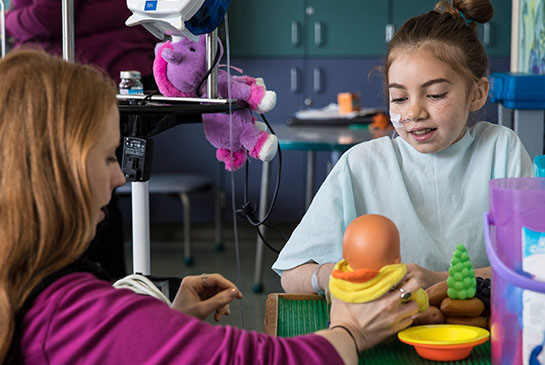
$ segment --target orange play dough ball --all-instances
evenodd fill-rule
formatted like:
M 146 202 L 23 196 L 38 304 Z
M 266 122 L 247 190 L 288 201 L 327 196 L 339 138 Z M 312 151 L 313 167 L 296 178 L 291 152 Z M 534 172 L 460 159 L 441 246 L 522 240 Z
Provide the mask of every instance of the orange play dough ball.
M 348 226 L 345 231 L 343 238 L 343 256 L 352 269 L 367 269 L 380 270 L 384 265 L 396 264 L 400 262 L 400 241 L 398 229 L 393 222 L 385 216 L 373 214 L 367 214 L 354 219 Z

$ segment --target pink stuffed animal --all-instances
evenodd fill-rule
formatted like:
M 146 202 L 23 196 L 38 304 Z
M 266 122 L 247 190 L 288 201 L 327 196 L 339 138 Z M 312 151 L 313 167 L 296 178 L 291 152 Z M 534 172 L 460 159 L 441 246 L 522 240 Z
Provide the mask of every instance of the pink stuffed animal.
M 260 113 L 264 113 L 273 109 L 276 103 L 276 93 L 266 90 L 262 79 L 257 79 L 247 76 L 231 76 L 230 82 L 231 92 L 231 98 L 245 101 L 250 107 L 233 112 L 231 128 L 229 115 L 225 113 L 207 114 L 202 115 L 205 136 L 212 145 L 217 148 L 216 156 L 219 160 L 224 162 L 227 170 L 236 170 L 246 162 L 248 152 L 251 157 L 265 161 L 269 161 L 273 159 L 277 151 L 277 137 L 266 132 L 266 126 L 260 122 L 256 122 L 250 110 L 254 110 Z M 169 41 L 157 44 L 155 50 L 155 59 L 153 67 L 154 76 L 160 92 L 165 96 L 184 97 L 191 97 L 204 96 L 206 89 L 206 80 L 198 91 L 197 88 L 205 75 L 207 70 L 205 37 L 201 35 L 197 43 L 187 38 L 172 43 Z M 223 70 L 218 70 L 218 97 L 228 98 L 228 73 Z

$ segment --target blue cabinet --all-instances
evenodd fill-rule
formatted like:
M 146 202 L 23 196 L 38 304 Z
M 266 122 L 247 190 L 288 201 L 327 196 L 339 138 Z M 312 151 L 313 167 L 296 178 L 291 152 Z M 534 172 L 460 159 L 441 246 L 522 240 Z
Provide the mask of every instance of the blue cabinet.
M 478 29 L 479 37 L 485 48 L 488 57 L 510 57 L 511 33 L 511 24 L 512 0 L 491 0 L 491 2 L 494 7 L 494 16 L 487 24 L 479 24 Z
M 378 65 L 386 52 L 387 40 L 408 18 L 433 10 L 437 0 L 395 0 L 383 1 L 361 0 L 291 0 L 270 1 L 266 0 L 232 0 L 229 11 L 231 55 L 235 64 L 243 60 L 260 60 L 279 59 L 290 60 L 290 68 L 280 67 L 273 64 L 275 80 L 284 79 L 288 83 L 281 87 L 274 85 L 276 89 L 287 90 L 291 102 L 300 103 L 298 108 L 323 106 L 335 101 L 337 92 L 354 91 L 368 87 L 369 81 L 356 72 L 373 61 Z M 479 25 L 478 33 L 490 57 L 508 57 L 510 50 L 510 26 L 511 0 L 492 0 L 496 12 L 491 22 L 485 25 Z M 378 106 L 375 98 L 362 98 L 363 106 Z M 361 81 L 360 87 L 354 88 L 353 80 Z M 343 74 L 349 77 L 338 79 Z M 297 109 L 288 108 L 293 113 Z
M 304 21 L 304 2 L 300 0 L 289 1 L 285 0 L 274 1 L 264 0 L 231 0 L 228 12 L 229 33 L 231 40 L 231 49 L 232 57 L 291 57 L 304 55 L 303 35 Z
M 511 18 L 512 0 L 491 0 L 494 10 L 494 15 L 488 23 L 484 24 L 478 24 L 477 32 L 486 52 L 489 57 L 509 57 L 510 53 L 511 23 Z M 437 2 L 436 0 L 420 0 L 416 1 L 396 0 L 390 0 L 392 4 L 391 6 L 389 18 L 395 29 L 398 29 L 407 19 L 432 10 Z
M 229 9 L 229 25 L 233 57 L 291 57 L 295 56 L 306 57 L 337 56 L 373 56 L 385 51 L 384 32 L 388 11 L 388 2 L 368 0 L 343 0 L 339 1 L 323 0 L 232 0 Z

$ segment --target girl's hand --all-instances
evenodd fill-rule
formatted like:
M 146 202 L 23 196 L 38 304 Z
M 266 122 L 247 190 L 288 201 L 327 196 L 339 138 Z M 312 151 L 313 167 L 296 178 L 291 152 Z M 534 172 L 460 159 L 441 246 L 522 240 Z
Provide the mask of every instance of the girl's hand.
M 416 279 L 413 278 L 399 285 L 394 289 L 388 292 L 378 299 L 365 303 L 347 303 L 333 297 L 330 316 L 331 320 L 330 328 L 338 324 L 348 328 L 355 338 L 359 352 L 369 348 L 381 342 L 388 337 L 409 326 L 412 322 L 412 316 L 418 312 L 418 305 L 415 301 L 403 302 L 399 288 L 403 288 L 405 292 L 416 292 L 420 287 Z
M 426 289 L 431 286 L 438 282 L 446 280 L 448 277 L 448 272 L 437 272 L 426 269 L 418 265 L 414 264 L 407 264 L 407 271 L 406 278 L 409 279 L 415 278 L 421 288 Z
M 214 318 L 217 322 L 225 315 L 230 315 L 229 303 L 236 299 L 242 299 L 242 294 L 234 284 L 219 274 L 203 274 L 199 276 L 188 276 L 184 277 L 172 304 L 172 308 L 203 320 L 210 314 L 215 312 Z

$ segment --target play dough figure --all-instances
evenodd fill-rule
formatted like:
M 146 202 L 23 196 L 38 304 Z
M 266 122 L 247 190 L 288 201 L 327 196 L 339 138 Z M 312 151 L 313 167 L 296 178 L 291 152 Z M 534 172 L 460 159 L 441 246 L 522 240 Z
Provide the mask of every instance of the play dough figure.
M 336 264 L 331 274 L 329 288 L 331 295 L 347 302 L 368 302 L 378 298 L 396 286 L 406 274 L 406 264 L 400 262 L 400 240 L 398 231 L 394 223 L 389 219 L 381 215 L 368 214 L 359 217 L 352 221 L 346 229 L 343 238 L 343 259 Z M 419 306 L 419 311 L 424 312 L 428 307 L 428 297 L 425 291 L 421 289 L 411 294 L 399 288 L 403 300 L 415 300 Z

